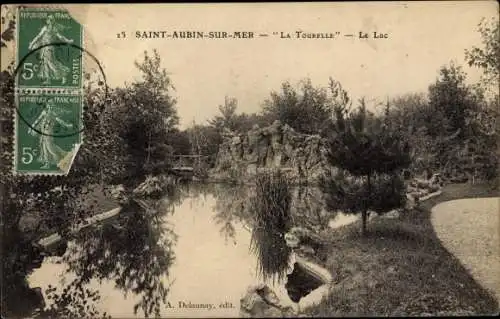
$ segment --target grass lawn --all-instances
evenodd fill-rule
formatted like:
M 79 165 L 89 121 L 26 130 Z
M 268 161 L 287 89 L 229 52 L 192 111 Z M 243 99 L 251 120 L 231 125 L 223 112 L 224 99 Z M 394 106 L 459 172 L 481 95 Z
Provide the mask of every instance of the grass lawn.
M 411 211 L 396 219 L 376 218 L 368 222 L 368 235 L 364 238 L 359 234 L 361 226 L 359 221 L 332 231 L 325 235 L 330 244 L 325 248 L 328 256 L 324 266 L 331 271 L 336 281 L 328 296 L 323 299 L 320 304 L 304 309 L 304 314 L 310 316 L 346 316 L 357 315 L 361 316 L 430 315 L 490 314 L 498 312 L 498 304 L 494 297 L 478 284 L 455 257 L 444 248 L 437 237 L 431 224 L 430 209 L 440 202 L 461 198 L 498 196 L 498 194 L 481 185 L 457 184 L 446 186 L 442 194 L 425 202 L 417 209 Z

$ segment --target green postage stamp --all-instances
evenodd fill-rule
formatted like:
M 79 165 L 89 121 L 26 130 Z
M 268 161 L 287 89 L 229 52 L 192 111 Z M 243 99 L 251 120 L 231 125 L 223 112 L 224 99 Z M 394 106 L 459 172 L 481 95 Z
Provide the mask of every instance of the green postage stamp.
M 46 94 L 20 94 L 16 97 L 18 108 L 18 115 L 16 119 L 17 135 L 16 166 L 18 172 L 35 173 L 67 173 L 81 143 L 81 135 L 78 131 L 81 126 L 82 98 L 79 94 L 54 95 Z
M 15 150 L 14 163 L 15 173 L 62 175 L 67 174 L 82 142 L 83 82 L 83 28 L 65 9 L 33 8 L 18 8 L 17 31 L 17 63 L 16 86 Z
M 19 75 L 16 82 L 19 87 L 42 87 L 81 88 L 82 75 L 82 51 L 77 48 L 82 48 L 82 26 L 70 16 L 67 11 L 59 9 L 28 8 L 19 10 L 18 18 L 17 51 L 17 60 L 19 64 Z

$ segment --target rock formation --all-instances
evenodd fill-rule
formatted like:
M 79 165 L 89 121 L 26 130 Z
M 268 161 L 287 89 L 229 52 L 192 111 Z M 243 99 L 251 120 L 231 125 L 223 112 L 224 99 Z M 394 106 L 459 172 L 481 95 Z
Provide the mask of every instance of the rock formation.
M 226 179 L 248 178 L 263 169 L 280 169 L 288 174 L 292 178 L 297 181 L 315 182 L 327 167 L 325 155 L 326 149 L 323 139 L 318 135 L 308 135 L 297 133 L 288 125 L 275 121 L 271 126 L 262 128 L 256 125 L 247 133 L 239 135 L 228 130 L 224 134 L 222 143 L 219 148 L 215 166 L 211 174 L 214 179 Z
M 245 318 L 260 317 L 292 317 L 296 315 L 292 307 L 284 305 L 273 291 L 265 284 L 257 284 L 259 285 L 251 286 L 248 288 L 247 292 L 240 301 L 240 316 Z
M 422 202 L 435 196 L 441 194 L 443 185 L 443 181 L 441 178 L 440 174 L 435 174 L 428 180 L 415 178 L 408 183 L 407 188 L 407 208 L 412 209 L 418 202 Z

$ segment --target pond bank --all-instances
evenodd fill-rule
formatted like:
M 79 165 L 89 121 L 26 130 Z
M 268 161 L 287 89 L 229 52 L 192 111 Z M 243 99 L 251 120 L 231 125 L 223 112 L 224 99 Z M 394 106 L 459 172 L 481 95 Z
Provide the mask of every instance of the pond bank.
M 463 197 L 469 196 L 473 197 L 490 192 L 479 185 L 449 185 L 443 189 L 443 194 L 430 199 L 417 208 L 394 219 L 374 218 L 368 223 L 369 234 L 364 238 L 359 235 L 360 221 L 340 228 L 324 237 L 330 242 L 325 248 L 328 256 L 324 266 L 336 275 L 335 282 L 328 295 L 319 305 L 305 309 L 304 314 L 310 316 L 368 316 L 376 314 L 382 316 L 449 315 L 493 314 L 498 310 L 498 304 L 494 297 L 478 284 L 462 265 L 459 260 L 444 247 L 434 231 L 431 221 L 430 208 L 439 202 L 454 196 Z
M 95 304 L 99 309 L 117 317 L 144 317 L 143 312 L 133 313 L 133 303 L 147 297 L 155 285 L 145 285 L 147 289 L 132 298 L 124 298 L 125 288 L 115 287 L 113 271 L 118 271 L 116 260 L 124 262 L 136 272 L 153 273 L 154 283 L 169 282 L 172 278 L 177 283 L 168 294 L 168 301 L 175 305 L 180 301 L 215 305 L 217 309 L 205 314 L 197 310 L 170 308 L 160 303 L 162 316 L 200 315 L 237 316 L 239 312 L 238 303 L 249 285 L 260 282 L 256 267 L 263 257 L 250 250 L 252 233 L 247 207 L 247 192 L 240 188 L 220 189 L 212 185 L 197 190 L 194 184 L 191 189 L 180 197 L 169 197 L 168 201 L 176 209 L 162 209 L 163 213 L 155 217 L 146 212 L 123 214 L 99 227 L 86 231 L 70 246 L 79 249 L 63 258 L 47 258 L 42 267 L 29 278 L 31 287 L 40 287 L 45 292 L 48 285 L 64 277 L 68 280 L 83 273 L 90 278 L 106 277 L 110 279 L 98 285 L 94 283 L 90 286 L 100 291 L 103 297 L 114 301 Z M 298 315 L 316 316 L 458 314 L 490 313 L 496 310 L 497 303 L 467 272 L 458 259 L 448 252 L 434 232 L 431 222 L 430 208 L 442 200 L 468 192 L 474 196 L 486 196 L 467 187 L 459 192 L 451 186 L 443 189 L 443 194 L 421 204 L 420 208 L 391 218 L 372 218 L 368 224 L 369 235 L 365 238 L 359 236 L 359 221 L 339 215 L 334 221 L 325 219 L 326 230 L 318 232 L 322 245 L 309 245 L 313 250 L 298 246 L 299 253 L 327 270 L 334 277 L 331 285 L 315 285 L 310 293 L 301 299 Z M 297 190 L 298 201 L 294 204 L 295 210 L 312 212 L 317 204 L 308 192 Z M 277 285 L 267 284 L 280 299 L 289 303 L 293 300 L 284 282 Z M 276 249 L 276 240 L 266 232 L 258 243 L 264 252 Z M 314 280 L 304 280 L 299 271 L 296 280 L 308 283 L 296 286 L 308 291 Z M 170 229 L 179 238 L 158 246 L 158 239 L 171 236 Z M 158 267 L 158 258 L 169 260 L 172 253 L 175 258 L 170 266 Z M 306 224 L 314 215 L 295 220 L 298 225 Z M 142 277 L 131 276 L 130 280 L 139 284 Z M 204 241 L 193 241 L 193 232 Z M 64 270 L 54 261 L 59 261 L 66 265 Z M 340 227 L 335 230 L 329 229 L 329 224 Z M 289 268 L 284 279 L 294 271 Z M 271 253 L 271 259 L 275 260 L 276 253 Z M 296 260 L 291 258 L 292 269 Z M 166 278 L 164 271 L 168 272 L 170 279 Z M 195 279 L 193 273 L 201 275 Z

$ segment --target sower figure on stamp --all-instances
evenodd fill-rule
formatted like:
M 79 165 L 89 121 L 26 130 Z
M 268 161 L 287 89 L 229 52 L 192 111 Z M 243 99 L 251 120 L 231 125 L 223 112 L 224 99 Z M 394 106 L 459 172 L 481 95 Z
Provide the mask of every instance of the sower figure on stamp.
M 70 68 L 66 66 L 56 58 L 55 51 L 55 46 L 50 45 L 61 41 L 72 44 L 73 40 L 67 38 L 60 34 L 60 32 L 63 26 L 55 22 L 53 16 L 49 15 L 44 26 L 43 26 L 38 34 L 29 44 L 29 49 L 33 50 L 40 47 L 39 54 L 40 59 L 39 70 L 37 76 L 42 80 L 45 85 L 49 84 L 51 80 L 61 80 L 63 85 L 66 83 L 66 75 L 70 72 Z
M 66 127 L 71 128 L 73 125 L 59 118 L 57 113 L 51 102 L 47 102 L 47 108 L 43 110 L 36 120 L 32 123 L 32 128 L 28 129 L 28 133 L 34 136 L 38 133 L 33 129 L 36 129 L 44 134 L 40 134 L 39 147 L 40 145 L 38 161 L 44 165 L 41 168 L 45 169 L 50 168 L 50 165 L 57 165 L 61 159 L 68 153 L 62 149 L 56 144 L 52 135 L 53 134 L 56 123 Z

